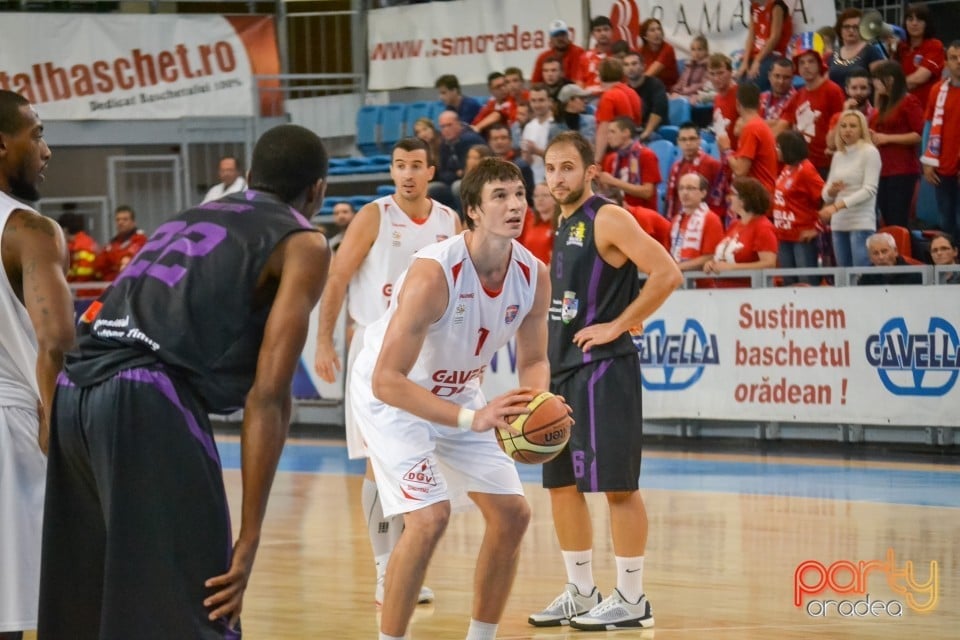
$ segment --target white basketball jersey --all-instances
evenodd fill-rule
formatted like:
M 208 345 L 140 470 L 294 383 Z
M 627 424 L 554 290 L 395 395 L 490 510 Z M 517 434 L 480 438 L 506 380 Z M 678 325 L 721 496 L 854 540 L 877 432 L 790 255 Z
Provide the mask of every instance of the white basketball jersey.
M 351 280 L 348 291 L 348 313 L 361 326 L 368 326 L 378 319 L 387 308 L 395 280 L 408 266 L 414 253 L 427 245 L 445 240 L 456 234 L 457 213 L 433 200 L 429 216 L 421 221 L 414 221 L 401 209 L 392 196 L 386 196 L 375 200 L 380 212 L 380 223 L 378 235 L 368 254 Z
M 4 269 L 0 265 L 0 349 L 0 406 L 17 406 L 35 410 L 39 394 L 38 384 L 36 380 L 36 367 L 38 348 L 36 335 L 25 307 L 16 296 Z M 0 232 L 4 229 L 12 212 L 17 209 L 31 210 L 30 208 L 4 193 L 0 192 Z
M 537 259 L 525 248 L 514 240 L 510 264 L 500 292 L 491 292 L 484 289 L 467 250 L 463 234 L 444 242 L 428 246 L 416 253 L 415 258 L 435 260 L 442 268 L 447 280 L 448 304 L 443 316 L 430 327 L 417 360 L 408 376 L 410 380 L 439 396 L 462 404 L 480 394 L 481 378 L 493 355 L 512 338 L 533 305 L 537 284 Z M 388 324 L 395 310 L 406 272 L 397 279 L 393 300 L 387 312 L 366 330 L 363 353 L 356 367 L 368 369 L 358 375 L 370 376 Z

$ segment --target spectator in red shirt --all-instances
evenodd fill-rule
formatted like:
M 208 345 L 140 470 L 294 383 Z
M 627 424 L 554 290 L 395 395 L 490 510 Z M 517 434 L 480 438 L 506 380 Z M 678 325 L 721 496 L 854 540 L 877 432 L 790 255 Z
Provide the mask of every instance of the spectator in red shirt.
M 638 94 L 623 81 L 624 76 L 622 62 L 618 59 L 609 56 L 600 64 L 600 77 L 603 90 L 597 105 L 595 115 L 597 128 L 595 149 L 596 159 L 598 163 L 603 159 L 607 149 L 607 129 L 606 124 L 619 117 L 627 117 L 636 125 L 640 125 L 642 113 L 642 105 Z
M 846 75 L 845 93 L 847 97 L 842 110 L 859 110 L 869 122 L 876 110 L 873 106 L 870 99 L 872 92 L 872 81 L 870 72 L 862 68 L 857 67 L 850 70 Z M 827 149 L 833 152 L 837 149 L 836 134 L 836 127 L 842 112 L 833 115 L 830 121 L 827 137 Z
M 944 64 L 944 48 L 941 40 L 934 38 L 934 27 L 930 19 L 929 10 L 925 4 L 916 3 L 907 5 L 903 24 L 909 39 L 905 42 L 900 42 L 896 50 L 895 58 L 902 66 L 906 79 L 908 90 L 919 100 L 922 107 L 926 107 L 930 90 L 941 77 Z
M 731 59 L 723 53 L 713 53 L 708 59 L 708 77 L 716 93 L 713 99 L 713 112 L 712 129 L 714 134 L 717 138 L 725 131 L 731 142 L 735 148 L 736 140 L 734 129 L 738 116 L 736 104 L 736 85 L 732 80 L 733 76 Z
M 549 57 L 554 56 L 562 61 L 563 75 L 571 81 L 578 82 L 580 78 L 581 60 L 585 52 L 583 48 L 571 42 L 571 35 L 569 27 L 563 20 L 557 19 L 551 22 L 548 28 L 548 32 L 550 39 L 550 48 L 542 53 L 537 57 L 531 78 L 531 83 L 538 83 L 543 82 L 542 69 L 543 62 Z
M 722 170 L 720 162 L 702 149 L 699 128 L 692 121 L 679 125 L 677 144 L 682 156 L 672 165 L 667 184 L 665 203 L 665 217 L 670 220 L 679 212 L 680 204 L 678 193 L 679 177 L 689 173 L 701 174 L 708 182 L 707 194 L 704 198 L 708 205 L 716 212 L 717 208 L 725 199 L 725 194 L 719 188 Z
M 502 122 L 509 126 L 516 118 L 516 102 L 510 97 L 507 80 L 504 74 L 500 72 L 493 72 L 488 75 L 488 87 L 491 94 L 490 98 L 475 117 L 471 124 L 472 129 L 478 133 L 483 134 L 487 127 L 496 122 Z
M 597 16 L 590 21 L 591 35 L 595 43 L 594 48 L 586 50 L 581 60 L 579 83 L 582 87 L 596 94 L 601 91 L 599 76 L 599 65 L 607 56 L 611 55 L 611 46 L 613 42 L 613 31 L 610 19 L 605 16 Z
M 529 93 L 524 79 L 522 70 L 517 67 L 509 67 L 504 70 L 504 74 L 507 84 L 508 97 L 516 104 L 529 101 Z
M 523 230 L 517 240 L 539 259 L 546 264 L 550 264 L 557 217 L 557 204 L 546 184 L 542 182 L 536 185 L 533 194 L 533 209 L 528 211 Z
M 904 72 L 896 61 L 885 61 L 873 71 L 873 83 L 877 109 L 869 121 L 871 139 L 881 154 L 881 170 L 877 196 L 878 208 L 885 224 L 907 227 L 911 204 L 921 171 L 918 154 L 918 147 L 922 139 L 920 133 L 923 127 L 923 108 L 915 95 L 907 92 L 907 84 Z
M 94 270 L 97 280 L 112 282 L 127 265 L 140 249 L 147 241 L 147 237 L 143 231 L 137 228 L 134 211 L 130 206 L 123 205 L 116 207 L 115 216 L 116 234 L 98 255 L 94 263 Z
M 808 143 L 809 158 L 824 178 L 829 173 L 830 159 L 826 152 L 826 137 L 832 116 L 842 110 L 846 97 L 842 89 L 830 80 L 826 74 L 827 68 L 819 52 L 814 49 L 805 49 L 795 53 L 794 62 L 800 75 L 805 83 L 786 107 L 781 118 L 774 127 L 774 133 L 778 134 L 790 127 L 794 127 L 804 135 Z
M 677 212 L 671 217 L 670 252 L 681 271 L 692 271 L 701 270 L 703 266 L 713 258 L 717 246 L 724 235 L 722 222 L 717 214 L 710 209 L 706 202 L 710 184 L 703 175 L 696 173 L 687 173 L 679 179 L 678 189 L 680 206 Z
M 655 18 L 649 18 L 641 24 L 639 32 L 643 42 L 640 53 L 643 58 L 647 76 L 658 77 L 666 87 L 675 85 L 679 77 L 679 72 L 674 47 L 665 41 L 664 34 L 661 22 Z
M 960 172 L 960 39 L 950 44 L 947 50 L 947 64 L 949 76 L 934 87 L 929 97 L 925 118 L 931 125 L 927 146 L 921 159 L 925 179 L 934 186 L 939 213 L 939 225 L 942 230 L 955 238 L 960 230 L 960 184 L 958 180 Z
M 759 88 L 752 84 L 740 84 L 737 89 L 737 109 L 742 126 L 738 137 L 737 146 L 733 153 L 726 153 L 731 150 L 729 138 L 724 134 L 717 138 L 718 147 L 729 165 L 732 175 L 736 177 L 749 176 L 758 179 L 770 193 L 774 190 L 777 176 L 777 160 L 774 137 L 769 125 L 759 116 Z
M 776 139 L 778 154 L 784 165 L 777 180 L 774 194 L 773 219 L 776 234 L 779 244 L 778 259 L 780 268 L 812 268 L 818 266 L 818 238 L 820 234 L 819 212 L 824 181 L 808 158 L 808 149 L 804 136 L 795 130 L 788 130 L 779 134 Z M 817 285 L 820 279 L 812 275 L 799 278 L 785 277 L 784 282 L 791 285 L 801 280 L 812 285 Z
M 760 98 L 760 114 L 771 127 L 779 120 L 786 106 L 796 93 L 793 83 L 794 73 L 794 65 L 788 58 L 780 56 L 774 59 L 768 74 L 769 90 L 762 92 Z
M 765 215 L 771 205 L 771 196 L 764 186 L 756 179 L 748 177 L 739 177 L 734 179 L 730 194 L 730 209 L 739 219 L 729 227 L 725 236 L 717 246 L 713 259 L 707 262 L 702 269 L 707 273 L 718 274 L 741 270 L 758 270 L 775 268 L 777 262 L 778 244 L 773 224 Z M 716 287 L 751 287 L 750 278 L 723 279 L 716 280 Z
M 597 177 L 598 182 L 605 187 L 620 189 L 624 194 L 624 204 L 631 206 L 640 206 L 656 210 L 657 185 L 661 182 L 658 160 L 656 154 L 634 139 L 636 129 L 630 118 L 622 116 L 604 126 L 608 127 L 608 139 L 611 152 L 604 158 L 601 171 Z
M 788 8 L 784 0 L 751 0 L 751 18 L 744 49 L 743 59 L 737 73 L 738 79 L 745 75 L 748 80 L 757 84 L 763 92 L 769 89 L 769 72 L 775 58 L 785 54 L 792 35 L 792 22 Z

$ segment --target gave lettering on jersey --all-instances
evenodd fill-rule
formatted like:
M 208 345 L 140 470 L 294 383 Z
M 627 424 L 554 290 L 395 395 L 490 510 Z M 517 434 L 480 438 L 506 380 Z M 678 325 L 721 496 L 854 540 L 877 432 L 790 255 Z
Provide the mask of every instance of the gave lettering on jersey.
M 465 391 L 467 383 L 480 378 L 486 369 L 487 364 L 477 368 L 468 370 L 460 370 L 440 369 L 436 371 L 431 375 L 431 379 L 437 383 L 430 391 L 439 397 L 448 397 L 456 395 Z

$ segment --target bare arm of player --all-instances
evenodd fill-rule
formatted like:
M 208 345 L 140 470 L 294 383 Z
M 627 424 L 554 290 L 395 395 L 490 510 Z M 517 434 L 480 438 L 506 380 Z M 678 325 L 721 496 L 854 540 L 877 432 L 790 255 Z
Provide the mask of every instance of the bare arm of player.
M 292 234 L 275 249 L 268 262 L 263 280 L 279 278 L 279 286 L 266 324 L 257 362 L 256 375 L 245 404 L 241 438 L 242 505 L 240 531 L 234 546 L 230 567 L 227 573 L 208 579 L 204 585 L 215 591 L 203 601 L 211 620 L 228 617 L 234 627 L 241 613 L 244 595 L 258 546 L 269 493 L 287 433 L 291 408 L 291 390 L 292 380 L 308 329 L 308 318 L 319 297 L 326 279 L 330 258 L 330 252 L 323 234 L 304 232 Z
M 440 398 L 407 378 L 418 357 L 431 325 L 441 318 L 448 303 L 449 291 L 441 266 L 433 260 L 416 259 L 409 268 L 397 300 L 397 306 L 386 332 L 372 378 L 373 395 L 383 402 L 435 423 L 456 426 L 461 405 Z M 513 405 L 524 404 L 533 399 L 532 394 L 508 392 L 492 400 L 473 416 L 472 430 L 485 431 L 496 427 L 507 428 L 506 416 L 516 416 L 518 410 Z
M 547 353 L 547 316 L 550 304 L 551 288 L 549 269 L 542 263 L 538 262 L 537 275 L 537 287 L 532 307 L 520 326 L 516 334 L 517 354 L 517 365 L 520 387 L 542 390 L 549 390 L 550 371 Z
M 41 450 L 46 453 L 49 441 L 49 423 L 57 377 L 63 366 L 64 355 L 72 346 L 75 338 L 73 301 L 65 275 L 69 266 L 69 257 L 65 239 L 59 226 L 50 219 L 28 211 L 19 210 L 8 219 L 5 237 L 15 239 L 10 243 L 11 251 L 22 277 L 22 291 L 19 292 L 37 336 L 38 350 L 36 373 L 40 393 L 38 439 Z M 5 243 L 4 254 L 10 251 Z
M 585 327 L 576 333 L 573 341 L 586 353 L 593 345 L 608 344 L 625 332 L 642 327 L 643 321 L 653 313 L 682 282 L 682 275 L 676 263 L 663 246 L 647 234 L 627 211 L 617 205 L 604 205 L 597 213 L 594 224 L 595 243 L 602 259 L 614 267 L 620 267 L 629 261 L 647 275 L 647 279 L 637 298 L 612 322 L 596 324 Z
M 339 248 L 331 263 L 328 279 L 320 302 L 314 367 L 320 378 L 327 382 L 333 382 L 337 372 L 341 370 L 342 365 L 334 347 L 333 338 L 334 329 L 346 296 L 350 280 L 366 258 L 378 235 L 380 223 L 380 214 L 378 206 L 373 202 L 362 207 L 346 230 Z

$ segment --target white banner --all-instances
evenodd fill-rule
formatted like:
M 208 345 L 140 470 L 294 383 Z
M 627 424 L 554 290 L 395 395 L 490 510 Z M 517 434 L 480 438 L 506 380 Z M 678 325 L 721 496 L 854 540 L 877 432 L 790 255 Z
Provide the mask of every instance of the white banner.
M 657 18 L 663 25 L 665 40 L 675 47 L 679 59 L 689 57 L 689 43 L 695 35 L 702 34 L 707 37 L 711 51 L 732 54 L 743 49 L 750 20 L 750 0 L 617 0 L 590 0 L 590 11 L 592 16 L 604 15 L 610 17 L 614 27 L 615 36 L 627 40 L 633 49 L 639 49 L 642 44 L 638 27 L 648 18 Z M 793 19 L 793 34 L 817 30 L 822 27 L 835 25 L 837 15 L 834 0 L 785 0 Z
M 0 59 L 0 87 L 23 94 L 35 105 L 42 120 L 125 119 L 169 119 L 210 116 L 254 116 L 253 65 L 243 39 L 229 19 L 221 16 L 123 15 L 4 13 L 0 25 L 0 40 L 3 44 L 3 55 Z M 258 55 L 276 58 L 276 48 L 258 47 Z
M 699 290 L 675 292 L 661 309 L 645 323 L 644 332 L 637 340 L 642 366 L 644 418 L 691 418 L 738 421 L 776 421 L 883 425 L 957 426 L 960 403 L 960 306 L 955 295 L 943 287 L 893 287 Z M 517 386 L 513 345 L 498 352 L 496 365 L 489 368 L 483 384 L 488 397 Z
M 581 0 L 458 0 L 372 10 L 368 12 L 369 89 L 382 90 L 409 87 L 433 87 L 439 75 L 455 74 L 462 85 L 485 84 L 489 73 L 517 65 L 528 78 L 537 56 L 549 47 L 548 24 L 558 17 L 569 25 L 573 42 L 581 42 L 585 39 Z

